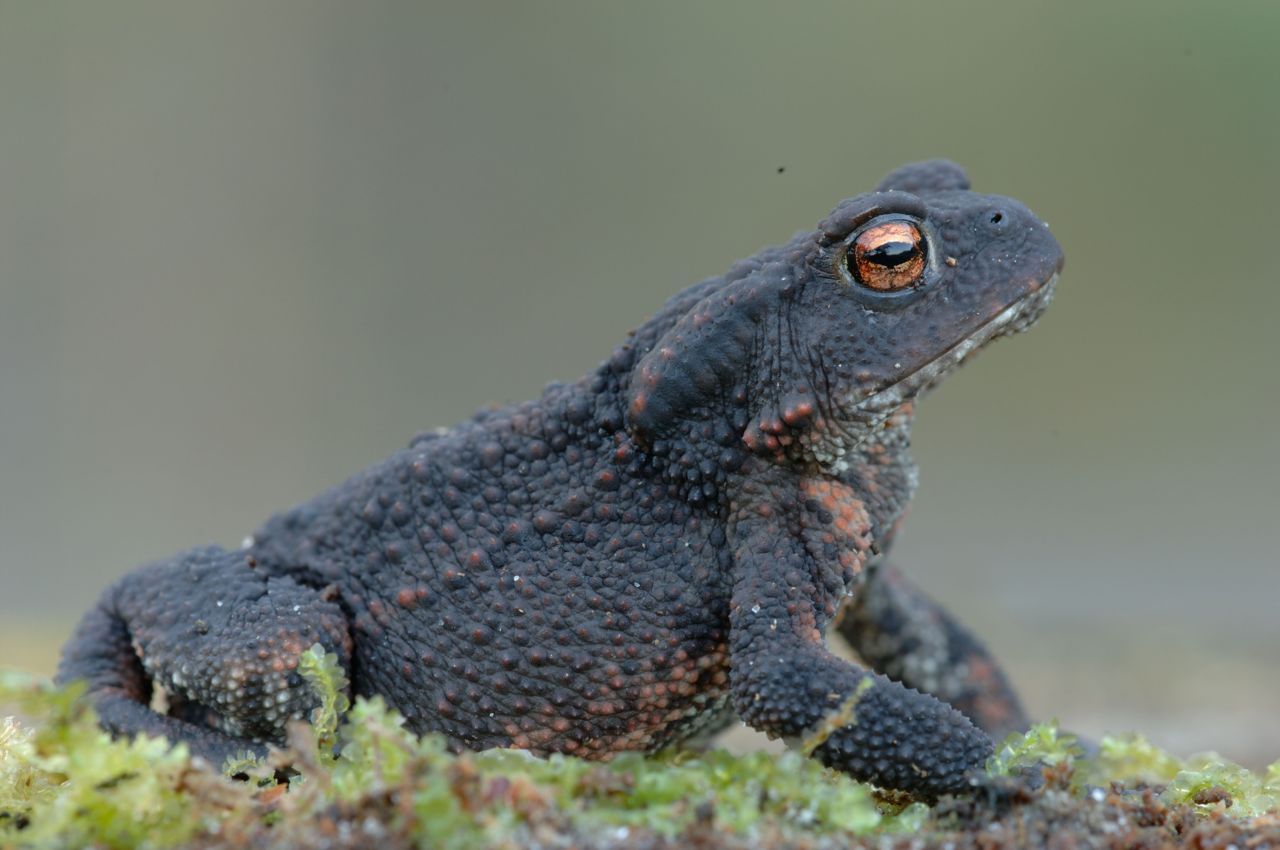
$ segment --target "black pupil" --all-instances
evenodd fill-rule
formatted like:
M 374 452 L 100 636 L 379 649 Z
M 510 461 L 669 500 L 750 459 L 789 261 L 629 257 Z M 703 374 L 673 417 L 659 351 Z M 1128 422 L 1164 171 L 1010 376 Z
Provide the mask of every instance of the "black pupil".
M 893 268 L 911 260 L 918 254 L 917 243 L 904 241 L 893 241 L 883 243 L 865 253 L 864 258 L 868 261 L 887 268 Z

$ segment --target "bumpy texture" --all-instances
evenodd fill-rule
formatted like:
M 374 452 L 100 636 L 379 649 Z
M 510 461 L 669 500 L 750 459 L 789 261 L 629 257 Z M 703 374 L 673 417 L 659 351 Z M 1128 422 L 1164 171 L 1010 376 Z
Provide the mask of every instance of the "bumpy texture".
M 874 191 L 843 202 L 819 226 L 676 295 L 593 373 L 575 384 L 551 386 L 535 401 L 481 414 L 451 429 L 431 433 L 320 497 L 270 519 L 244 550 L 197 549 L 134 572 L 109 589 L 65 648 L 60 679 L 86 678 L 104 726 L 118 733 L 161 732 L 214 759 L 282 738 L 287 720 L 306 716 L 315 700 L 297 672 L 299 654 L 316 641 L 340 656 L 356 694 L 384 696 L 417 732 L 442 731 L 457 748 L 507 746 L 604 758 L 624 750 L 648 750 L 719 729 L 735 715 L 857 777 L 928 798 L 966 788 L 967 776 L 991 751 L 990 739 L 957 709 L 992 732 L 1024 723 L 1017 700 L 979 643 L 881 561 L 916 484 L 908 444 L 915 399 L 986 341 L 1029 326 L 1048 302 L 1063 256 L 1044 224 L 1014 200 L 971 193 L 959 167 L 937 162 L 904 167 Z M 880 675 L 829 654 L 823 635 L 852 597 L 842 632 Z

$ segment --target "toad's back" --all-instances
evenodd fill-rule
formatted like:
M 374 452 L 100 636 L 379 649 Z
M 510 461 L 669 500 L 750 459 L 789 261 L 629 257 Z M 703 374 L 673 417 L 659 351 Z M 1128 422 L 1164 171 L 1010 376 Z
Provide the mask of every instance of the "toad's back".
M 291 576 L 310 586 L 334 585 L 352 626 L 354 688 L 357 694 L 381 694 L 404 712 L 412 729 L 442 732 L 472 748 L 513 745 L 542 751 L 599 752 L 653 748 L 697 730 L 727 698 L 726 650 L 729 564 L 722 512 L 701 510 L 669 496 L 669 485 L 659 477 L 619 468 L 629 449 L 624 432 L 607 433 L 595 421 L 586 386 L 553 386 L 539 401 L 484 414 L 452 430 L 425 434 L 399 452 L 315 500 L 275 517 L 256 535 L 247 553 L 268 573 Z

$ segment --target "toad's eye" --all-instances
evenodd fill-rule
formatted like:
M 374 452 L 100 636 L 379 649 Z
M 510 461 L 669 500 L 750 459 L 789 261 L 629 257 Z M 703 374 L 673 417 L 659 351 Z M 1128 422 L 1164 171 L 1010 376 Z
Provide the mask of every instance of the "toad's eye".
M 845 255 L 844 262 L 854 280 L 870 289 L 878 291 L 897 291 L 919 283 L 925 271 L 925 240 L 918 226 L 910 220 L 893 219 L 872 223 L 856 235 Z

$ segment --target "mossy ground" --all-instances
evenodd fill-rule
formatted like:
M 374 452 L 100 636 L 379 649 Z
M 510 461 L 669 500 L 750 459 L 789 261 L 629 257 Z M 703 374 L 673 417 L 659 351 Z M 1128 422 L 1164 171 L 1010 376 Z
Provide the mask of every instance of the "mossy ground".
M 1103 739 L 1096 754 L 1086 758 L 1074 739 L 1045 724 L 1005 743 L 989 765 L 993 789 L 930 807 L 898 804 L 797 754 L 732 756 L 720 751 L 672 753 L 648 759 L 628 754 L 604 765 L 571 758 L 536 759 L 512 750 L 451 756 L 437 738 L 418 739 L 379 701 L 359 701 L 349 710 L 339 692 L 340 675 L 331 660 L 314 653 L 307 659 L 307 674 L 325 699 L 310 725 L 294 728 L 288 750 L 220 766 L 243 777 L 229 780 L 221 771 L 157 740 L 113 741 L 99 730 L 74 689 L 59 691 L 26 675 L 0 675 L 0 712 L 17 714 L 0 722 L 0 846 L 31 847 L 397 847 L 898 847 L 1280 847 L 1280 762 L 1260 775 L 1208 755 L 1182 762 L 1138 737 Z M 1041 787 L 1027 790 L 1027 770 L 1044 776 Z

